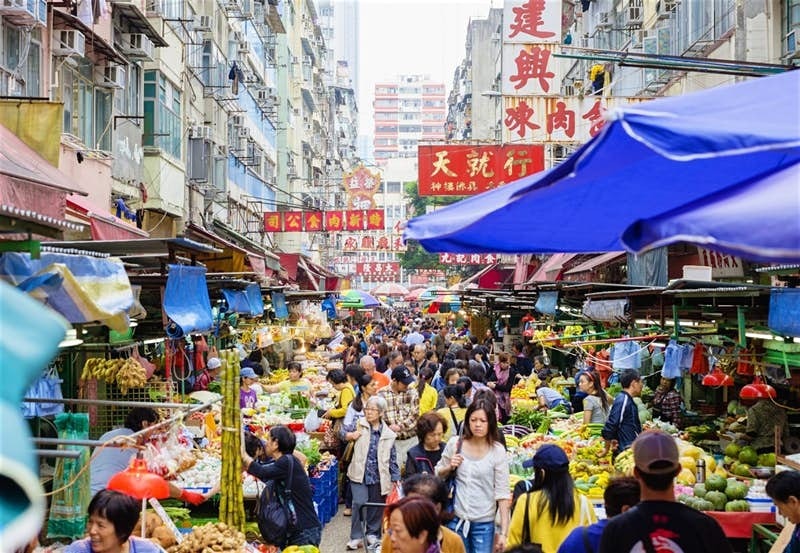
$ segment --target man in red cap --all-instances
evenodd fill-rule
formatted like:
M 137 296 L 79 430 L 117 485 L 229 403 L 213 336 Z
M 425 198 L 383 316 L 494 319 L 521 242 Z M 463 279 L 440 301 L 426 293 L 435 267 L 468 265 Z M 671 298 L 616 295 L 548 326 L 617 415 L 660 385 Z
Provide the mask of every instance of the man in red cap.
M 676 501 L 674 495 L 674 479 L 681 470 L 677 445 L 671 435 L 658 431 L 649 431 L 639 434 L 632 446 L 635 466 L 634 473 L 641 486 L 641 502 L 636 506 L 612 518 L 607 524 L 601 536 L 599 553 L 660 552 L 705 553 L 709 552 L 722 553 L 733 551 L 720 526 L 714 519 L 703 513 Z

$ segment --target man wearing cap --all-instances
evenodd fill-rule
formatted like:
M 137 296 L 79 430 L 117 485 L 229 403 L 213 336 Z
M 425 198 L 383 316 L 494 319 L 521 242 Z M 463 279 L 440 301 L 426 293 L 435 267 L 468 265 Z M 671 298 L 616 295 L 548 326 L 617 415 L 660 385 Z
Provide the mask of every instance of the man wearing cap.
M 608 417 L 601 433 L 606 442 L 606 454 L 610 448 L 616 455 L 629 448 L 642 429 L 637 406 L 633 398 L 640 396 L 643 386 L 639 372 L 634 369 L 623 370 L 620 379 L 622 391 L 615 396 L 614 401 L 609 411 Z
M 414 377 L 406 366 L 398 366 L 391 371 L 391 384 L 378 392 L 387 402 L 387 408 L 383 415 L 383 420 L 396 435 L 395 445 L 398 462 L 403 470 L 408 450 L 418 443 L 416 428 L 419 415 L 419 397 L 416 387 L 410 387 L 414 382 Z
M 216 380 L 219 375 L 221 367 L 221 363 L 220 358 L 212 357 L 208 359 L 205 370 L 201 371 L 195 380 L 193 391 L 207 391 L 210 383 L 215 380 Z
M 687 553 L 717 553 L 732 552 L 732 548 L 719 525 L 714 519 L 703 513 L 676 501 L 674 494 L 674 479 L 681 470 L 677 445 L 671 435 L 654 430 L 641 433 L 633 443 L 634 473 L 641 486 L 641 502 L 636 506 L 610 520 L 607 524 L 600 541 L 599 553 L 620 553 L 661 551 Z

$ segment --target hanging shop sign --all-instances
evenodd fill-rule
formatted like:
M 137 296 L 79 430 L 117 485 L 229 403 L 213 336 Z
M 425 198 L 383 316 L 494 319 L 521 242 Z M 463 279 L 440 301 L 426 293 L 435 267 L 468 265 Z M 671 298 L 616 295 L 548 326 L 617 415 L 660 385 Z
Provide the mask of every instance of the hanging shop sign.
M 503 41 L 509 43 L 546 43 L 559 44 L 562 40 L 562 0 L 506 0 L 504 4 L 503 23 Z
M 343 180 L 344 187 L 347 199 L 347 206 L 350 209 L 367 210 L 375 209 L 376 205 L 374 198 L 375 193 L 379 190 L 381 182 L 381 175 L 378 173 L 374 173 L 362 165 L 358 167 L 353 171 L 344 175 Z
M 359 262 L 355 264 L 356 266 L 356 274 L 363 277 L 366 280 L 375 280 L 375 277 L 382 277 L 390 280 L 399 277 L 400 273 L 400 264 L 397 262 Z
M 351 233 L 342 235 L 342 251 L 349 252 L 383 251 L 390 252 L 401 252 L 406 251 L 406 246 L 402 239 L 402 234 L 376 233 Z
M 508 97 L 504 98 L 503 132 L 503 140 L 508 142 L 522 139 L 533 142 L 547 142 L 584 143 L 598 134 L 605 123 L 605 112 L 618 106 L 641 102 L 640 98 L 616 97 L 607 98 L 589 95 L 582 97 L 548 97 L 540 96 Z
M 499 261 L 499 256 L 494 254 L 463 254 L 441 253 L 439 255 L 439 263 L 449 265 L 490 265 Z
M 697 247 L 698 252 L 699 264 L 705 266 L 712 268 L 712 278 L 721 278 L 742 277 L 744 276 L 742 260 L 738 257 L 727 254 L 714 251 L 701 247 Z
M 264 232 L 302 232 L 337 231 L 350 230 L 354 231 L 369 230 L 383 230 L 385 226 L 385 213 L 383 209 L 371 209 L 365 210 L 360 209 L 354 210 L 328 211 L 324 212 L 316 211 L 277 211 L 264 213 Z
M 418 150 L 418 190 L 420 196 L 457 196 L 478 194 L 540 171 L 544 169 L 544 147 L 540 145 L 514 145 L 490 146 L 441 144 L 439 145 L 419 145 Z

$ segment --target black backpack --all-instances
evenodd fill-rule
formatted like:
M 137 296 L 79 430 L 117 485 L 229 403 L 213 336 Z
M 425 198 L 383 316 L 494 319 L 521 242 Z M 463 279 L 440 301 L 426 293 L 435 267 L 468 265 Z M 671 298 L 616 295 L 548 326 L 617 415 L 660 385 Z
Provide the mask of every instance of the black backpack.
M 256 512 L 258 527 L 264 541 L 269 544 L 274 545 L 282 549 L 285 545 L 291 530 L 296 526 L 297 520 L 295 509 L 291 496 L 292 476 L 295 460 L 290 454 L 289 459 L 290 463 L 289 476 L 285 485 L 275 480 L 267 481 L 257 503 Z

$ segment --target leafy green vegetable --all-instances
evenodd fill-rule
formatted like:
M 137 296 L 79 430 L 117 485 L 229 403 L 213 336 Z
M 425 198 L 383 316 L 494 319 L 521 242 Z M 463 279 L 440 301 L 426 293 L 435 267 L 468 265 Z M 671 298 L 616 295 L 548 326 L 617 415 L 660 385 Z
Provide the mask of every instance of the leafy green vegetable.
M 539 428 L 546 416 L 544 413 L 536 410 L 520 408 L 515 408 L 512 413 L 509 419 L 509 424 L 513 424 L 525 426 L 534 430 Z
M 321 454 L 319 448 L 319 441 L 313 438 L 307 443 L 298 444 L 297 449 L 306 456 L 309 466 L 317 465 L 321 459 Z

